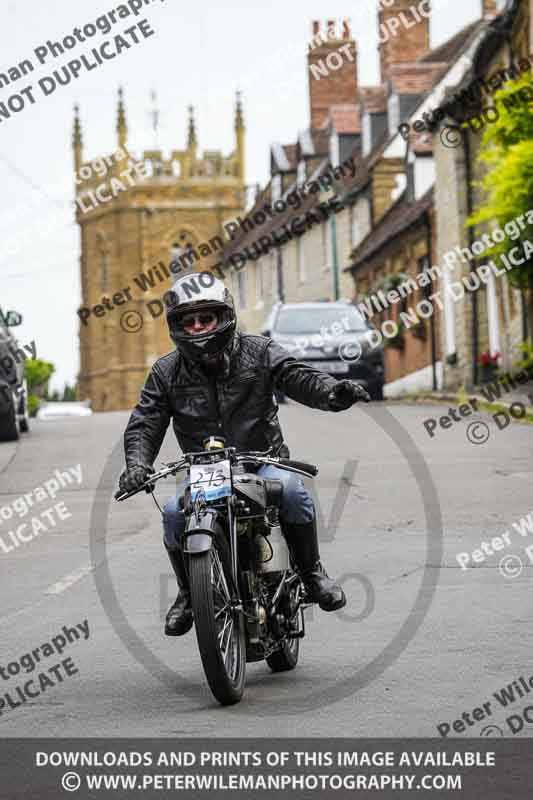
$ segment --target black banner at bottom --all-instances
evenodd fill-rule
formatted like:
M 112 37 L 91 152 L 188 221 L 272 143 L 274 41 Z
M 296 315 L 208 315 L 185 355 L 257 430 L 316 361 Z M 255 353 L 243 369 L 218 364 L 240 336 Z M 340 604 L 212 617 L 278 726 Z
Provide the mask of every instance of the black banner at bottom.
M 449 797 L 491 800 L 516 800 L 531 798 L 533 739 L 479 739 L 442 741 L 433 739 L 68 739 L 29 739 L 4 739 L 0 746 L 0 797 L 11 800 L 59 800 L 63 798 L 164 798 L 221 798 L 232 795 L 255 800 L 274 798 L 358 798 Z

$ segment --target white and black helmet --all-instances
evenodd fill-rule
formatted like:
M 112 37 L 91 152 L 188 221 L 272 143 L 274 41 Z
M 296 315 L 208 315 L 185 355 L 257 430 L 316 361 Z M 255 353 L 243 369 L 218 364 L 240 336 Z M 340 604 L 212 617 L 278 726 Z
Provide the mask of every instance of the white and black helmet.
M 170 290 L 163 297 L 170 336 L 182 354 L 190 360 L 202 361 L 220 353 L 230 344 L 233 339 L 236 326 L 236 318 L 233 298 L 223 282 L 207 271 L 195 273 L 191 273 L 177 280 Z M 192 312 L 199 312 L 204 310 L 213 310 L 217 312 L 218 321 L 216 328 L 204 334 L 190 334 L 185 331 L 182 323 L 183 317 Z

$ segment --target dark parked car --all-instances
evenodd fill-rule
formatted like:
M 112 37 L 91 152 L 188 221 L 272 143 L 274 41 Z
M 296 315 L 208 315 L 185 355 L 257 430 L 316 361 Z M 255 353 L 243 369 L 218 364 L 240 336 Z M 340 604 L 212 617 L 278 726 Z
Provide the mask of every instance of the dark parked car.
M 299 360 L 324 371 L 335 377 L 353 379 L 364 387 L 374 400 L 383 400 L 384 370 L 383 348 L 374 344 L 375 337 L 370 334 L 374 329 L 362 316 L 354 305 L 341 301 L 337 302 L 317 302 L 286 304 L 278 303 L 272 309 L 264 324 L 262 334 L 272 338 Z
M 22 316 L 16 312 L 10 311 L 3 313 L 0 308 L 0 441 L 10 441 L 17 440 L 21 432 L 27 432 L 29 428 L 28 397 L 27 386 L 24 374 L 24 359 L 17 355 L 18 343 L 9 328 L 22 324 Z

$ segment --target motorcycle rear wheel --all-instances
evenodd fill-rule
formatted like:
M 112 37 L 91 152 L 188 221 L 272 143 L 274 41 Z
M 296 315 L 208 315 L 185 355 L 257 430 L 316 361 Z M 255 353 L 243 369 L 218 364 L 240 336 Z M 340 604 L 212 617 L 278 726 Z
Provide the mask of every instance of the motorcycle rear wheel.
M 300 638 L 286 638 L 281 643 L 279 649 L 267 656 L 266 661 L 268 665 L 273 672 L 278 672 L 289 671 L 295 668 L 298 662 L 299 656 L 299 652 Z M 299 627 L 302 632 L 304 628 L 303 613 L 301 608 L 298 611 Z
M 215 540 L 212 549 L 202 554 L 191 556 L 189 562 L 189 573 L 191 598 L 197 641 L 205 674 L 210 688 L 214 696 L 221 705 L 231 705 L 240 701 L 244 690 L 246 664 L 244 622 L 242 614 L 232 608 L 231 575 L 229 567 L 229 554 L 221 541 Z
M 287 639 L 282 642 L 280 648 L 266 657 L 266 661 L 272 672 L 278 672 L 289 671 L 295 668 L 298 662 L 299 654 L 299 639 Z

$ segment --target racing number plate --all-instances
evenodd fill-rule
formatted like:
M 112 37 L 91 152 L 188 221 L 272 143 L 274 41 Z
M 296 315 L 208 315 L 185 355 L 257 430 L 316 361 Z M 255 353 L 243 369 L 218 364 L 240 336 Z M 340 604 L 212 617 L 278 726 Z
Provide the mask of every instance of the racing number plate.
M 230 460 L 223 460 L 213 464 L 201 465 L 192 465 L 190 469 L 190 478 L 191 500 L 195 500 L 200 491 L 204 492 L 206 501 L 217 499 L 223 497 L 230 496 L 232 491 L 231 482 Z

